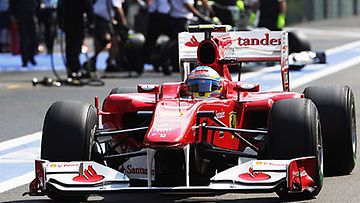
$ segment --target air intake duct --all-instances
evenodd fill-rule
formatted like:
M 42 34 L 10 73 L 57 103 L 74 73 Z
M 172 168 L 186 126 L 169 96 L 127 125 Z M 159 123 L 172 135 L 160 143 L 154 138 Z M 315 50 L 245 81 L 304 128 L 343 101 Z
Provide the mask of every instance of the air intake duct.
M 198 47 L 197 54 L 198 63 L 202 65 L 212 66 L 216 64 L 218 64 L 217 63 L 219 59 L 219 50 L 217 44 L 212 40 L 203 40 Z

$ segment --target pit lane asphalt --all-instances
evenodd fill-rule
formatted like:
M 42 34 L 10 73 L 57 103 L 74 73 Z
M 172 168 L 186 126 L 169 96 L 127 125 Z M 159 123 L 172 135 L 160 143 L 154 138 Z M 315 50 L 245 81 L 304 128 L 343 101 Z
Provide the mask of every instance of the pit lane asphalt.
M 121 87 L 124 92 L 128 92 L 135 91 L 135 87 L 137 83 L 159 83 L 169 81 L 179 81 L 178 75 L 174 75 L 169 77 L 164 77 L 160 74 L 152 73 L 145 73 L 141 78 L 127 78 L 105 79 L 106 85 L 103 87 L 71 87 L 51 88 L 45 87 L 32 87 L 30 83 L 31 78 L 35 76 L 40 77 L 52 74 L 49 72 L 26 72 L 6 73 L 0 72 L 0 108 L 1 112 L 0 121 L 0 142 L 5 140 L 40 131 L 42 127 L 42 123 L 47 109 L 54 101 L 72 99 L 92 103 L 95 95 L 99 96 L 101 102 L 113 87 Z M 360 39 L 356 37 L 349 36 L 355 33 L 360 33 L 359 18 L 351 19 L 347 20 L 319 22 L 311 24 L 298 25 L 307 29 L 306 33 L 312 37 L 311 41 L 314 50 L 319 50 L 331 48 Z M 228 194 L 214 197 L 193 195 L 194 196 L 167 196 L 151 194 L 143 195 L 106 195 L 104 200 L 100 197 L 95 197 L 90 200 L 95 201 L 116 202 L 120 201 L 129 202 L 170 202 L 174 201 L 179 202 L 186 201 L 205 202 L 276 202 L 280 201 L 275 194 Z M 356 167 L 352 175 L 339 177 L 325 177 L 323 189 L 315 200 L 306 200 L 305 202 L 313 201 L 316 202 L 360 202 L 360 198 L 357 194 L 360 192 L 359 177 L 360 179 L 359 158 Z M 359 63 L 347 69 L 314 81 L 292 90 L 302 92 L 305 86 L 321 84 L 347 84 L 354 90 L 356 105 L 360 107 L 360 86 L 359 73 L 360 75 Z M 22 193 L 27 190 L 27 186 L 23 186 L 0 194 L 0 202 L 32 202 L 47 201 L 47 197 L 21 197 Z M 357 109 L 357 130 L 359 133 L 359 111 Z M 315 30 L 326 30 L 328 33 L 316 34 Z M 344 37 L 344 33 L 350 34 Z

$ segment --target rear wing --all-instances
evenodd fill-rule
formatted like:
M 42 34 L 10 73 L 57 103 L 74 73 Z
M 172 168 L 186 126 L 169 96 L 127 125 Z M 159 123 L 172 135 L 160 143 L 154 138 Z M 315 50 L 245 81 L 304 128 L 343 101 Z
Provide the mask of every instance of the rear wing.
M 288 57 L 288 33 L 284 31 L 255 30 L 253 31 L 233 31 L 229 32 L 223 27 L 227 26 L 205 25 L 207 26 L 198 25 L 198 26 L 189 26 L 189 32 L 185 32 L 179 33 L 179 58 L 185 80 L 191 68 L 191 64 L 217 66 L 223 64 L 233 64 L 242 62 L 257 61 L 281 61 L 281 72 L 284 91 L 289 91 Z M 216 53 L 214 54 L 201 51 L 200 49 L 208 49 L 215 47 Z M 215 55 L 216 60 L 208 60 L 209 55 Z M 201 60 L 203 56 L 208 57 L 204 60 Z M 209 41 L 211 46 L 203 41 Z

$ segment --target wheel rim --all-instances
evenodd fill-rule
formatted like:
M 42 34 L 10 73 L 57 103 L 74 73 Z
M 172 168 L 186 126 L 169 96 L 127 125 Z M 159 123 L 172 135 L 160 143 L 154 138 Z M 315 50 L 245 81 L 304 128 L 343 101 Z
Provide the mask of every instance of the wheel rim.
M 90 135 L 91 133 L 90 137 L 89 154 L 89 160 L 92 160 L 93 157 L 92 156 L 96 146 L 95 138 L 96 128 L 97 130 L 97 125 L 93 125 L 95 126 L 90 130 Z
M 322 136 L 320 124 L 320 120 L 318 120 L 317 125 L 317 148 L 318 160 L 320 165 L 319 170 L 319 174 L 322 180 L 323 174 L 323 151 L 322 140 Z
M 354 160 L 356 159 L 357 145 L 356 127 L 356 123 L 355 110 L 355 106 L 353 102 L 351 104 L 351 134 L 352 144 L 353 156 Z

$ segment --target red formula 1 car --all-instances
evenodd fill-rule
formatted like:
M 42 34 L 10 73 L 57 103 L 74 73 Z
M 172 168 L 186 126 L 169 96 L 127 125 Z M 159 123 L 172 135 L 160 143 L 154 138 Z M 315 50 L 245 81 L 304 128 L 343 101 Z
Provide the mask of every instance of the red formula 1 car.
M 36 178 L 30 185 L 29 195 L 48 195 L 51 199 L 85 198 L 90 194 L 97 194 L 113 192 L 206 192 L 210 193 L 263 192 L 275 192 L 282 197 L 290 197 L 294 196 L 311 197 L 316 196 L 321 190 L 324 173 L 333 175 L 348 174 L 354 169 L 356 154 L 356 128 L 354 97 L 350 88 L 346 86 L 317 87 L 308 87 L 301 93 L 290 92 L 289 82 L 287 32 L 258 31 L 244 32 L 227 32 L 227 26 L 202 25 L 189 27 L 189 32 L 179 33 L 179 51 L 183 82 L 154 85 L 138 85 L 138 93 L 122 94 L 115 87 L 104 101 L 101 110 L 96 99 L 95 106 L 74 101 L 63 101 L 52 104 L 46 115 L 44 123 L 41 150 L 41 160 L 35 160 Z M 283 91 L 269 92 L 259 92 L 259 84 L 249 84 L 240 81 L 241 63 L 247 61 L 281 61 L 281 72 Z M 233 81 L 228 68 L 239 68 L 239 81 Z

